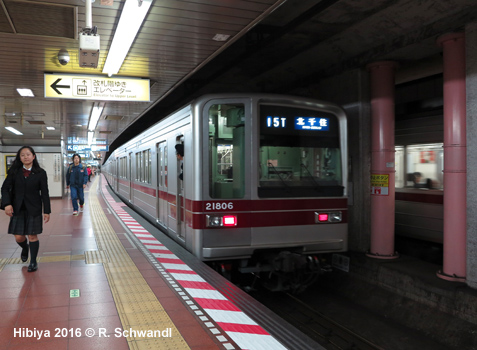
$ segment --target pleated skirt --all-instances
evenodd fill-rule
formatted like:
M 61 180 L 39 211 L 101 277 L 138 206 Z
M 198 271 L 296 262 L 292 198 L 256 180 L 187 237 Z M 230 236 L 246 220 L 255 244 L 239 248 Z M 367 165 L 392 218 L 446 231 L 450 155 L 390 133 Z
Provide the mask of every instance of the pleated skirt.
M 8 233 L 16 235 L 33 235 L 42 234 L 43 215 L 35 216 L 29 216 L 26 210 L 21 210 L 20 213 L 11 217 L 8 229 Z

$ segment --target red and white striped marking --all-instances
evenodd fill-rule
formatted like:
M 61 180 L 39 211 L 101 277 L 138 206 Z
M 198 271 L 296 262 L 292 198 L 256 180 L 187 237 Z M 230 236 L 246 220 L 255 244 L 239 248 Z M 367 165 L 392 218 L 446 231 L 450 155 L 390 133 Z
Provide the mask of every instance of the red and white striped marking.
M 124 204 L 115 202 L 106 188 L 107 183 L 103 176 L 101 183 L 103 195 L 111 207 L 123 222 L 134 234 L 156 259 L 160 264 L 189 294 L 197 304 L 201 306 L 208 315 L 212 319 L 220 326 L 241 349 L 260 350 L 278 350 L 286 348 L 266 331 L 243 312 L 175 255 L 145 229 L 123 209 Z M 190 302 L 185 301 L 194 310 Z M 228 347 L 224 344 L 227 349 L 233 349 L 233 347 Z M 200 317 L 204 322 L 207 318 Z M 202 313 L 196 311 L 199 316 Z

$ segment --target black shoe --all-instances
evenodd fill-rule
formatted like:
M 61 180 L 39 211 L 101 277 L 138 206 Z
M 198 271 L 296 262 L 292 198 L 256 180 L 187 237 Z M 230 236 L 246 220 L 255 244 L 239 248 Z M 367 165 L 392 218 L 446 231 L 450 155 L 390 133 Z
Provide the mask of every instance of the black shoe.
M 38 264 L 36 263 L 30 263 L 30 265 L 28 267 L 28 272 L 33 272 L 37 270 L 38 268 Z
M 28 259 L 29 247 L 28 244 L 26 248 L 22 248 L 21 257 L 22 262 L 26 262 Z

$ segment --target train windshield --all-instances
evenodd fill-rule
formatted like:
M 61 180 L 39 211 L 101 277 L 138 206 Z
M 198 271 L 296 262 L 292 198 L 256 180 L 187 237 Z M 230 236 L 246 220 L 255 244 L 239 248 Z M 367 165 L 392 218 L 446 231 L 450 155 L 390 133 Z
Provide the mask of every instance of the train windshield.
M 286 197 L 310 197 L 343 196 L 340 142 L 340 134 L 338 118 L 333 114 L 309 109 L 270 105 L 261 105 L 260 110 L 259 184 L 258 191 L 259 197 L 267 198 Z
M 210 161 L 209 178 L 209 186 L 211 198 L 223 199 L 240 198 L 244 198 L 245 188 L 245 174 L 244 167 L 245 159 L 243 151 L 245 147 L 245 127 L 244 104 L 220 104 L 212 105 L 209 110 L 209 157 Z

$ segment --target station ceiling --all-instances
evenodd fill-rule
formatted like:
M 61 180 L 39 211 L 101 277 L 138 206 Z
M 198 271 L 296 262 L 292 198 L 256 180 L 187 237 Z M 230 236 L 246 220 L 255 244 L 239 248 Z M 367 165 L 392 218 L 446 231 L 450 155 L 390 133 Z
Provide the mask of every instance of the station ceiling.
M 477 20 L 477 2 L 473 0 L 195 0 L 155 0 L 119 72 L 111 78 L 127 77 L 149 79 L 151 101 L 104 101 L 104 108 L 94 136 L 113 148 L 196 96 L 211 92 L 272 92 L 285 93 L 303 88 L 317 80 L 361 67 L 376 60 L 394 60 L 400 63 L 401 79 L 407 79 L 404 73 L 424 67 L 437 73 L 441 71 L 441 50 L 436 44 L 436 37 L 449 32 L 463 30 L 465 25 Z M 2 145 L 58 145 L 72 138 L 86 139 L 89 118 L 96 101 L 45 97 L 44 75 L 48 73 L 103 76 L 102 69 L 125 1 L 96 0 L 92 6 L 92 25 L 97 26 L 100 37 L 100 60 L 97 68 L 81 68 L 78 59 L 78 34 L 85 25 L 85 3 L 79 0 L 52 0 L 46 1 L 0 0 L 0 136 Z M 60 65 L 57 53 L 62 49 L 67 50 L 71 61 L 66 65 Z M 36 97 L 20 97 L 16 88 L 30 88 Z M 24 134 L 17 136 L 4 128 L 11 125 Z M 217 34 L 229 37 L 224 41 L 215 40 Z

